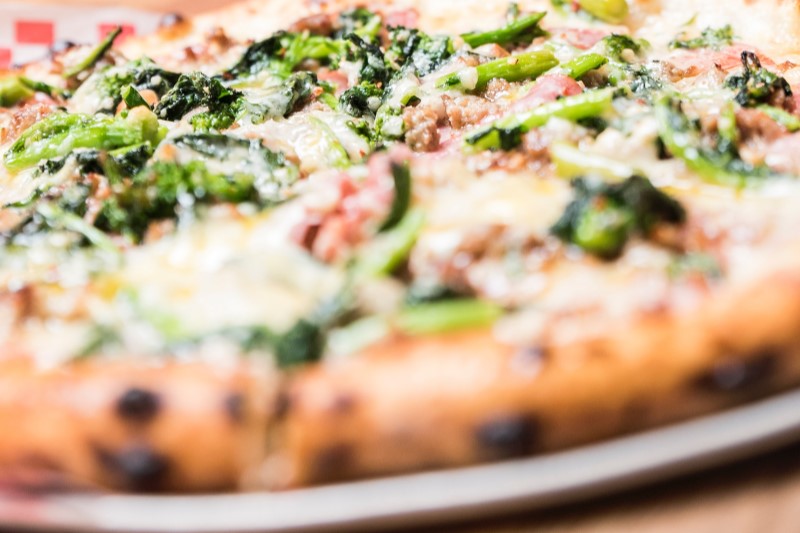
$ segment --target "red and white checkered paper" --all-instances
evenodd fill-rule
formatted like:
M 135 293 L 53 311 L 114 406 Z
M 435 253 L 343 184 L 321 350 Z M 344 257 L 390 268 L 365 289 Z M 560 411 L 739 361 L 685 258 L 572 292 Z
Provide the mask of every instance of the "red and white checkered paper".
M 162 14 L 126 8 L 98 8 L 49 5 L 0 4 L 0 69 L 44 58 L 53 43 L 64 40 L 80 43 L 96 43 L 115 27 L 120 26 L 124 29 L 119 39 L 123 39 L 128 36 L 153 32 L 157 27 Z

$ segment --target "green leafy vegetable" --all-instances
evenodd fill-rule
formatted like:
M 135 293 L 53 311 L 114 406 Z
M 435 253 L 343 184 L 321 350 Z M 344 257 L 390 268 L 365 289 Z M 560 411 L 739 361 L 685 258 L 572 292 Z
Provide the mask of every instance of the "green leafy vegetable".
M 302 318 L 286 333 L 279 339 L 275 347 L 275 353 L 278 365 L 282 368 L 289 368 L 315 362 L 321 358 L 325 345 L 325 330 L 319 324 Z
M 682 224 L 685 219 L 685 212 L 680 203 L 657 189 L 644 177 L 632 176 L 619 183 L 591 182 L 581 178 L 573 180 L 572 184 L 576 197 L 566 208 L 562 216 L 551 229 L 552 233 L 564 241 L 572 243 L 593 254 L 605 259 L 613 259 L 621 253 L 630 237 L 637 234 L 647 237 L 657 224 Z
M 659 136 L 664 146 L 669 153 L 682 160 L 692 170 L 705 180 L 715 183 L 740 187 L 746 185 L 754 179 L 759 179 L 771 176 L 772 172 L 766 166 L 754 166 L 742 160 L 734 142 L 727 142 L 719 136 L 712 138 L 703 135 L 697 122 L 690 120 L 683 110 L 680 100 L 667 95 L 658 100 L 655 105 L 655 114 L 658 124 Z
M 138 91 L 151 90 L 160 98 L 170 90 L 181 76 L 177 73 L 164 70 L 147 58 L 143 58 L 121 65 L 109 66 L 92 74 L 75 92 L 72 98 L 72 105 L 79 111 L 87 114 L 104 113 L 114 114 L 123 98 L 122 94 L 129 86 Z
M 464 41 L 472 47 L 475 48 L 485 44 L 494 43 L 501 45 L 512 45 L 529 43 L 538 37 L 548 34 L 539 26 L 539 23 L 546 13 L 544 12 L 537 12 L 516 19 L 510 22 L 504 27 L 494 30 L 483 32 L 473 32 L 460 35 Z
M 403 218 L 408 210 L 411 203 L 412 181 L 409 167 L 407 163 L 399 163 L 391 162 L 391 170 L 394 182 L 394 196 L 389 215 L 380 227 L 379 231 L 385 231 L 390 229 L 397 225 Z
M 443 76 L 437 80 L 436 87 L 444 89 L 458 89 L 470 91 L 483 89 L 492 79 L 501 78 L 510 81 L 518 81 L 534 79 L 557 65 L 558 61 L 549 50 L 538 50 L 497 59 L 447 75 Z
M 385 62 L 393 70 L 397 72 L 407 69 L 412 69 L 416 76 L 422 77 L 432 72 L 441 66 L 454 52 L 452 41 L 448 36 L 431 36 L 419 30 L 403 27 L 391 28 L 389 39 L 390 44 L 385 54 Z
M 191 111 L 203 106 L 208 110 L 194 115 L 191 120 L 192 124 L 197 130 L 224 129 L 230 126 L 234 121 L 239 110 L 241 93 L 235 90 L 227 88 L 217 79 L 208 77 L 200 72 L 196 72 L 188 74 L 181 75 L 174 87 L 161 99 L 154 109 L 154 113 L 161 119 L 178 121 Z
M 738 91 L 735 98 L 736 102 L 745 107 L 754 107 L 760 104 L 771 104 L 780 103 L 792 97 L 792 90 L 786 79 L 775 74 L 762 67 L 759 59 L 755 53 L 748 51 L 742 51 L 741 58 L 744 69 L 743 74 L 730 76 L 726 81 L 726 85 L 730 88 Z
M 256 42 L 247 49 L 240 60 L 230 69 L 224 73 L 225 78 L 230 79 L 256 75 L 262 71 L 267 70 L 282 76 L 288 76 L 301 63 L 306 60 L 315 60 L 327 65 L 336 65 L 344 52 L 345 45 L 342 41 L 322 36 L 312 35 L 304 33 L 292 33 L 280 31 L 262 41 Z
M 367 42 L 376 43 L 382 24 L 381 16 L 363 7 L 358 7 L 340 12 L 338 19 L 338 28 L 334 34 L 334 37 L 341 39 L 346 37 L 350 34 L 355 34 Z
M 99 116 L 91 116 L 61 112 L 54 113 L 27 129 L 17 140 L 4 155 L 4 164 L 8 170 L 17 171 L 37 165 L 44 160 L 66 156 L 74 150 L 81 148 L 92 148 L 105 151 L 147 143 L 156 146 L 164 135 L 156 118 L 149 110 L 138 108 L 124 119 Z
M 142 96 L 133 86 L 129 85 L 122 90 L 121 94 L 122 98 L 126 105 L 128 109 L 132 109 L 136 107 L 143 106 L 149 109 L 150 107 L 147 103 Z
M 381 104 L 384 91 L 372 82 L 363 82 L 344 91 L 339 99 L 339 105 L 341 110 L 346 113 L 355 117 L 374 116 Z
M 469 134 L 465 138 L 465 145 L 471 150 L 509 150 L 519 145 L 523 135 L 532 129 L 546 124 L 551 118 L 556 117 L 573 121 L 600 116 L 611 108 L 614 92 L 611 88 L 591 91 L 577 95 L 571 96 L 542 105 L 528 112 L 502 119 L 486 127 Z
M 718 28 L 714 28 L 708 27 L 702 30 L 700 36 L 692 38 L 686 38 L 682 33 L 669 43 L 670 48 L 683 49 L 709 48 L 718 50 L 725 46 L 731 45 L 734 37 L 732 28 L 729 24 Z

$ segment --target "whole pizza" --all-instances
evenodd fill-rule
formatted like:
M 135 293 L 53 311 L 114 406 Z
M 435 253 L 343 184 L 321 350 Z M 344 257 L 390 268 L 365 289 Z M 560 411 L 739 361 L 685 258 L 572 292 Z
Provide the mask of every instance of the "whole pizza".
M 189 20 L 168 16 L 157 34 L 119 42 L 117 30 L 98 45 L 58 45 L 47 59 L 0 74 L 0 485 L 24 488 L 185 492 L 294 487 L 521 457 L 591 442 L 719 410 L 800 384 L 800 50 L 800 3 L 787 0 L 558 0 L 548 1 L 428 0 L 384 2 L 255 0 Z

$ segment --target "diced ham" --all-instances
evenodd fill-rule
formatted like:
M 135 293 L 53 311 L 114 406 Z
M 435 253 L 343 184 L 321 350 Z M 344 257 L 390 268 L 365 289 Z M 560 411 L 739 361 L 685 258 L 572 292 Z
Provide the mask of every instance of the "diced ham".
M 409 149 L 396 145 L 388 153 L 373 154 L 368 163 L 368 177 L 364 180 L 356 180 L 347 173 L 341 173 L 322 182 L 318 195 L 310 194 L 305 196 L 305 215 L 302 223 L 297 226 L 292 233 L 293 239 L 319 259 L 326 262 L 332 262 L 346 258 L 350 250 L 367 239 L 389 212 L 394 194 L 390 163 L 404 161 L 410 157 Z
M 561 74 L 548 74 L 539 78 L 529 92 L 512 105 L 512 110 L 517 111 L 527 110 L 542 104 L 554 101 L 560 97 L 570 96 L 580 94 L 583 90 L 580 84 L 568 76 Z
M 37 92 L 35 97 L 20 107 L 11 111 L 12 115 L 9 125 L 5 128 L 0 128 L 0 144 L 16 139 L 21 133 L 34 124 L 53 112 L 57 109 L 57 103 L 49 97 Z
M 549 30 L 552 36 L 558 39 L 562 39 L 577 48 L 584 50 L 589 49 L 611 33 L 608 30 L 599 28 L 551 28 Z
M 349 84 L 348 76 L 340 70 L 331 70 L 325 67 L 321 67 L 317 72 L 317 76 L 320 81 L 325 81 L 334 85 L 335 93 L 338 96 L 348 88 Z
M 411 28 L 416 28 L 418 24 L 419 14 L 417 10 L 412 8 L 395 10 L 383 14 L 383 18 L 385 26 L 390 27 L 401 26 Z
M 800 132 L 789 135 L 786 135 L 779 138 L 774 142 L 769 144 L 766 148 L 764 162 L 772 169 L 778 172 L 797 175 L 800 174 Z
M 772 59 L 762 54 L 755 47 L 738 43 L 718 51 L 709 49 L 681 50 L 674 53 L 664 60 L 665 71 L 672 81 L 676 81 L 704 74 L 713 69 L 729 72 L 742 67 L 741 55 L 743 51 L 751 51 L 757 54 L 763 67 L 773 69 L 777 66 Z

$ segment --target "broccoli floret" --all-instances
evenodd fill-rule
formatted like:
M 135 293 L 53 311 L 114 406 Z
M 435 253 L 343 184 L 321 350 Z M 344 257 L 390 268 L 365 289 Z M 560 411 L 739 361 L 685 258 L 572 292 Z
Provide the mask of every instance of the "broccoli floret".
M 204 106 L 207 110 L 192 117 L 191 123 L 195 129 L 204 131 L 212 129 L 221 130 L 230 126 L 234 121 L 239 111 L 242 94 L 238 91 L 225 87 L 218 79 L 210 78 L 199 72 L 181 75 L 174 87 L 165 95 L 154 109 L 155 114 L 161 119 L 170 120 L 179 120 L 191 111 Z
M 647 237 L 655 226 L 662 224 L 682 224 L 685 219 L 685 211 L 678 201 L 657 189 L 645 177 L 633 176 L 619 183 L 591 182 L 581 178 L 573 179 L 572 186 L 575 192 L 575 198 L 567 207 L 562 216 L 551 229 L 552 233 L 564 241 L 572 243 L 604 259 L 613 259 L 620 254 L 629 238 L 637 234 Z
M 754 107 L 760 104 L 772 104 L 790 100 L 792 96 L 792 90 L 786 79 L 777 75 L 762 67 L 759 59 L 755 53 L 748 51 L 742 51 L 741 58 L 744 69 L 742 74 L 732 76 L 726 80 L 726 85 L 730 88 L 738 91 L 735 98 L 736 102 L 745 107 Z

